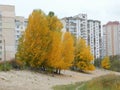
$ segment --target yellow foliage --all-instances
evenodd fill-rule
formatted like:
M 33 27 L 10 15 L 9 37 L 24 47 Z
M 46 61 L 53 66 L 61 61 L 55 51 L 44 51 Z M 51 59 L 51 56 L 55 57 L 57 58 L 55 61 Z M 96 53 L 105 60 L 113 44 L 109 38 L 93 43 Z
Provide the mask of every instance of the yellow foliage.
M 18 60 L 20 59 L 24 61 L 25 63 L 26 64 L 32 67 L 39 67 L 44 61 L 45 60 L 48 48 L 47 48 L 50 42 L 49 37 L 50 30 L 49 30 L 48 26 L 48 22 L 45 14 L 40 10 L 34 10 L 31 15 L 30 15 L 28 20 L 28 24 L 22 39 L 19 43 L 19 45 L 20 51 L 19 49 L 17 55 L 19 59 Z
M 79 70 L 87 71 L 88 70 L 87 67 L 88 67 L 86 63 L 84 61 L 80 61 L 77 63 L 77 67 L 81 69 Z
M 47 15 L 48 22 L 48 26 L 51 31 L 56 31 L 60 32 L 62 30 L 63 26 L 59 19 L 58 19 L 56 15 L 55 17 L 53 12 L 52 11 L 53 15 L 50 15 L 51 12 L 50 11 L 48 17 Z
M 62 62 L 63 64 L 61 56 L 62 54 L 61 53 L 62 49 L 61 36 L 59 32 L 52 32 L 52 40 L 51 47 L 48 53 L 47 58 L 47 63 L 46 63 L 49 67 L 60 68 L 61 64 Z
M 49 16 L 48 14 L 47 20 L 48 18 L 49 26 L 48 24 L 50 31 L 51 29 L 51 43 L 49 51 L 47 57 L 48 58 L 47 61 L 46 65 L 49 65 L 47 66 L 52 67 L 58 69 L 67 69 L 71 66 L 74 59 L 74 47 L 73 43 L 74 44 L 71 34 L 67 32 L 68 33 L 62 34 L 62 32 L 60 32 L 62 28 L 62 24 L 61 23 L 57 18 L 57 17 L 50 14 Z
M 62 55 L 62 46 L 61 37 L 62 33 L 60 32 L 62 28 L 62 24 L 59 19 L 55 16 L 54 17 L 54 13 L 52 12 L 51 11 L 47 17 L 48 23 L 48 27 L 50 31 L 50 38 L 49 38 L 51 43 L 49 45 L 47 56 L 46 55 L 47 58 L 45 62 L 45 65 L 49 67 L 55 68 L 59 69 L 58 68 L 60 69 L 61 68 L 63 64 Z M 52 15 L 50 14 L 52 13 Z
M 95 70 L 95 66 L 93 64 L 89 64 L 88 66 L 88 70 L 92 70 L 91 71 Z
M 74 59 L 74 44 L 73 39 L 70 33 L 66 32 L 63 36 L 61 31 L 62 27 L 62 24 L 59 19 L 55 16 L 54 17 L 53 13 L 47 16 L 40 10 L 34 10 L 30 16 L 29 17 L 28 21 L 28 25 L 24 34 L 22 38 L 19 43 L 19 49 L 17 54 L 16 55 L 18 59 L 18 60 L 22 60 L 25 64 L 32 67 L 36 67 L 38 68 L 41 66 L 47 67 L 51 67 L 57 69 L 67 69 L 71 66 Z
M 75 65 L 79 68 L 84 71 L 89 70 L 94 70 L 94 65 L 92 66 L 91 64 L 94 59 L 93 56 L 90 51 L 90 47 L 86 45 L 86 44 L 85 40 L 81 38 L 81 40 L 80 38 L 78 42 L 77 43 L 75 53 Z
M 110 61 L 108 56 L 106 56 L 106 58 L 105 56 L 101 62 L 101 66 L 105 69 L 109 69 L 110 67 Z
M 25 50 L 24 39 L 24 35 L 22 35 L 19 40 L 19 42 L 16 55 L 16 61 L 17 59 L 19 63 L 20 62 L 24 64 L 25 62 L 25 57 L 26 55 Z
M 64 64 L 62 68 L 64 69 L 68 69 L 71 65 L 72 67 L 72 63 L 74 59 L 74 43 L 73 38 L 69 32 L 66 32 L 63 37 L 62 40 L 63 38 L 62 43 L 63 43 L 62 47 L 63 45 L 62 56 L 64 63 Z
M 51 49 L 50 49 L 48 54 L 47 57 L 48 57 L 47 61 L 47 65 L 50 67 L 52 67 L 60 69 L 67 69 L 71 66 L 74 59 L 74 45 L 73 45 L 74 43 L 70 33 L 68 33 L 68 32 L 64 34 L 63 38 L 61 38 L 61 34 L 60 33 L 55 31 L 56 32 L 52 32 L 52 36 L 53 36 L 51 45 Z

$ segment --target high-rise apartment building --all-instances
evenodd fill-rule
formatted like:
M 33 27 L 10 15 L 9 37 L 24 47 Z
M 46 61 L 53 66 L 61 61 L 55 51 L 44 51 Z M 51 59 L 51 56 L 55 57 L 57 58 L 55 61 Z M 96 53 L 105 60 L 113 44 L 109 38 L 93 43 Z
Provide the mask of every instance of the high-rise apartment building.
M 103 34 L 104 48 L 104 56 L 111 56 L 116 55 L 120 55 L 120 23 L 117 21 L 113 21 L 115 22 L 108 22 L 107 24 L 103 25 Z
M 66 17 L 61 20 L 61 23 L 62 21 L 64 27 L 63 30 L 64 32 L 65 30 L 70 32 L 78 38 L 82 38 L 86 40 L 87 44 L 90 45 L 92 54 L 93 54 L 95 58 L 97 58 L 101 57 L 102 53 L 101 55 L 102 48 L 101 43 L 102 45 L 102 40 L 101 42 L 102 37 L 101 26 L 101 22 L 97 20 L 89 20 L 87 19 L 87 15 L 85 14 L 81 14 L 71 17 Z
M 97 20 L 88 20 L 88 27 L 87 25 L 88 29 L 87 32 L 88 30 L 88 45 L 90 45 L 92 54 L 93 54 L 95 58 L 97 58 L 101 57 L 102 53 L 102 37 L 101 26 L 101 22 Z
M 87 43 L 87 38 L 88 40 L 87 35 L 87 15 L 85 14 L 80 14 L 78 15 L 77 15 L 73 17 L 66 17 L 62 19 L 61 20 L 62 24 L 63 23 L 64 28 L 63 29 L 70 32 L 77 38 L 81 37 L 85 39 Z
M 6 5 L 0 5 L 0 60 L 5 60 L 3 59 L 9 60 L 15 57 L 15 21 L 14 23 L 15 15 L 15 8 L 14 6 Z

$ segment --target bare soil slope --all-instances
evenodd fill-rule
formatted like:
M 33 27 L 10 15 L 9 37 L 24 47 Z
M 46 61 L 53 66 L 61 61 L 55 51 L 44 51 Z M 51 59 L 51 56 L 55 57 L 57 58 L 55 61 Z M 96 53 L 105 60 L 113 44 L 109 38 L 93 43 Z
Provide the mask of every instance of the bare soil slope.
M 77 82 L 86 81 L 92 79 L 92 78 L 107 74 L 114 73 L 120 75 L 120 73 L 110 71 L 102 70 L 96 70 L 93 72 L 90 73 L 92 74 L 87 74 L 76 72 L 65 70 L 67 71 L 62 71 L 62 75 L 55 75 L 54 77 L 51 75 L 47 75 L 39 73 L 28 71 L 22 70 L 24 71 L 18 71 L 12 70 L 8 72 L 0 72 L 0 90 L 52 90 L 52 86 L 56 85 L 69 84 Z

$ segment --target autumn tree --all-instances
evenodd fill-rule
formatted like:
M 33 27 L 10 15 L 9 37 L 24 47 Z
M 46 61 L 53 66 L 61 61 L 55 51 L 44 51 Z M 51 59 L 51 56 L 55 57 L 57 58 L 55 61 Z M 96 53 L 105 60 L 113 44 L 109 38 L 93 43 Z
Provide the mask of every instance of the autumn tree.
M 61 31 L 63 27 L 62 23 L 60 21 L 57 17 L 57 16 L 54 15 L 54 12 L 50 11 L 48 15 L 47 14 L 48 26 L 51 31 L 56 31 L 62 33 Z
M 92 54 L 91 53 L 89 45 L 88 47 L 84 39 L 81 38 L 81 40 L 80 38 L 76 44 L 75 57 L 75 61 L 74 62 L 75 66 L 81 70 L 81 71 L 85 71 L 94 70 L 95 68 L 93 64 L 92 63 L 94 59 Z
M 19 56 L 22 57 L 23 57 L 28 65 L 32 67 L 40 67 L 41 65 L 44 61 L 45 59 L 46 61 L 46 57 L 48 50 L 48 46 L 50 42 L 49 37 L 49 35 L 50 31 L 49 33 L 48 22 L 46 16 L 43 11 L 39 10 L 34 10 L 30 16 L 29 17 L 28 21 L 28 25 L 25 31 L 24 36 L 23 43 L 24 41 L 24 51 L 22 52 L 21 53 L 24 53 L 24 56 Z M 20 52 L 18 50 L 18 53 L 20 53 Z
M 57 73 L 60 72 L 61 69 L 68 69 L 72 64 L 74 57 L 74 44 L 73 39 L 70 33 L 66 32 L 64 35 L 61 31 L 63 26 L 59 19 L 55 16 L 53 12 L 51 12 L 47 15 L 46 15 L 40 10 L 34 10 L 30 16 L 29 17 L 28 21 L 28 25 L 24 34 L 19 43 L 19 47 L 20 46 L 17 54 L 17 58 L 21 60 L 28 66 L 36 68 L 43 67 L 48 69 L 49 68 L 53 68 L 51 69 L 56 70 Z
M 57 70 L 56 71 L 57 73 L 59 69 L 60 71 L 60 67 L 61 67 L 63 63 L 61 55 L 62 55 L 62 41 L 61 43 L 62 31 L 61 33 L 62 27 L 63 27 L 61 22 L 60 21 L 57 17 L 57 16 L 54 15 L 54 12 L 49 12 L 48 16 L 47 17 L 48 23 L 48 27 L 50 31 L 50 34 L 51 38 L 50 36 L 51 43 L 49 45 L 49 50 L 47 56 L 47 60 L 46 65 L 49 67 L 51 67 Z
M 63 47 L 62 52 L 62 56 L 63 62 L 64 62 L 62 67 L 63 69 L 67 69 L 72 66 L 72 65 L 74 58 L 74 48 L 75 50 L 74 45 L 74 41 L 72 36 L 69 32 L 66 32 L 63 34 L 62 41 L 63 46 L 62 44 Z
M 61 34 L 58 32 L 52 32 L 52 40 L 49 51 L 48 52 L 46 65 L 49 67 L 53 68 L 57 70 L 61 68 L 59 67 L 61 67 L 63 63 L 62 59 L 61 55 L 62 57 L 62 47 L 61 38 Z
M 101 62 L 101 64 L 102 68 L 107 69 L 111 68 L 110 67 L 110 61 L 108 56 L 106 56 L 106 58 L 105 56 Z
M 17 48 L 17 52 L 15 56 L 16 60 L 16 62 L 20 62 L 22 67 L 25 63 L 25 54 L 24 50 L 25 52 L 24 43 L 24 35 L 23 35 L 19 38 L 19 42 L 17 43 L 19 43 Z

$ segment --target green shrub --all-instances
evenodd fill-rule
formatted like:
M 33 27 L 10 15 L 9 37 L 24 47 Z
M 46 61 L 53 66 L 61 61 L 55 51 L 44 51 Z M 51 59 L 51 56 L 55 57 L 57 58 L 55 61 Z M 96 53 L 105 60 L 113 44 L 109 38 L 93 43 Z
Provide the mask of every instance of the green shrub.
M 99 58 L 94 60 L 94 65 L 99 68 L 101 68 L 101 60 L 103 59 Z
M 12 69 L 12 67 L 10 63 L 6 61 L 7 62 L 4 62 L 0 63 L 0 71 L 8 71 Z
M 115 71 L 120 72 L 120 56 L 116 55 L 118 56 L 110 56 L 110 60 L 111 66 L 110 70 L 111 70 Z

